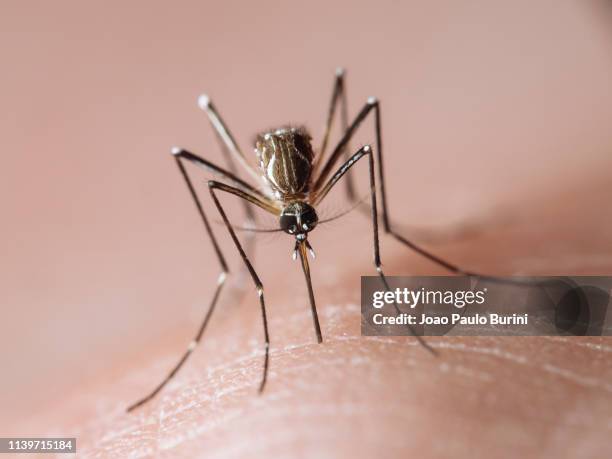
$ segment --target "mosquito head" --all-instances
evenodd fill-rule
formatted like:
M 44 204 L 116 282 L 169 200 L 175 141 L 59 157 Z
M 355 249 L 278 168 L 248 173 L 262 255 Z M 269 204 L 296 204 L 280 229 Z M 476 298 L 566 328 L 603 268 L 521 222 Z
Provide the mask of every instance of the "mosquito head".
M 308 204 L 302 201 L 289 203 L 281 212 L 279 224 L 281 229 L 288 234 L 294 235 L 298 239 L 302 240 L 306 238 L 307 233 L 314 229 L 318 222 L 318 217 L 314 208 Z

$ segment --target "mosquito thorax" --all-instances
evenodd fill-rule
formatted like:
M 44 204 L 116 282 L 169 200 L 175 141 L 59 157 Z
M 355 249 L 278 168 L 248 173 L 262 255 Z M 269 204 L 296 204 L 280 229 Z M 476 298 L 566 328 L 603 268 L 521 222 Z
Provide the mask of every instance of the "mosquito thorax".
M 284 199 L 289 198 L 296 198 L 307 193 L 310 182 L 310 178 L 313 166 L 314 155 L 310 135 L 304 127 L 283 127 L 259 134 L 256 138 L 255 147 L 255 152 L 258 158 L 262 175 L 276 194 Z
M 280 228 L 288 234 L 294 235 L 298 238 L 303 239 L 307 233 L 314 229 L 318 222 L 318 217 L 314 208 L 308 204 L 302 201 L 297 201 L 288 204 L 282 211 L 279 220 Z

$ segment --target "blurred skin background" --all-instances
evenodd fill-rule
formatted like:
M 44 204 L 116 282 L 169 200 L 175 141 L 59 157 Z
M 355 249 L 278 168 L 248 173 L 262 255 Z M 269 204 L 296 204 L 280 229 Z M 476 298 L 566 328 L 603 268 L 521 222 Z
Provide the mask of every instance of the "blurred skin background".
M 169 152 L 175 144 L 224 165 L 208 120 L 195 104 L 198 93 L 209 93 L 247 155 L 256 132 L 285 123 L 305 123 L 319 145 L 336 67 L 346 67 L 350 114 L 354 116 L 370 95 L 381 99 L 389 201 L 394 221 L 410 229 L 432 228 L 432 234 L 448 234 L 467 225 L 489 234 L 485 246 L 475 236 L 456 245 L 433 242 L 427 247 L 465 267 L 494 274 L 610 274 L 608 187 L 612 162 L 612 24 L 608 2 L 543 0 L 504 2 L 193 2 L 3 2 L 0 17 L 1 50 L 0 99 L 2 237 L 0 241 L 0 353 L 3 366 L 0 395 L 0 435 L 70 434 L 84 420 L 117 412 L 152 388 L 178 358 L 198 326 L 218 275 L 216 260 Z M 358 301 L 358 275 L 373 275 L 369 222 L 350 216 L 311 238 L 318 257 L 312 268 L 320 306 Z M 279 327 L 286 311 L 308 312 L 303 279 L 290 258 L 293 241 L 282 237 L 263 241 L 255 257 L 269 296 L 271 321 Z M 444 274 L 441 270 L 383 238 L 387 275 Z M 250 280 L 243 277 L 246 300 L 243 305 L 229 304 L 223 324 L 229 328 L 230 312 L 252 315 L 253 327 L 242 336 L 248 349 L 261 349 L 261 331 Z M 274 368 L 274 338 L 280 335 L 282 346 L 314 339 L 307 315 L 303 325 L 290 333 L 272 330 Z M 235 251 L 221 226 L 214 225 L 233 269 L 240 267 Z M 224 341 L 212 332 L 207 358 L 222 363 Z M 370 122 L 357 134 L 353 147 L 375 141 Z M 518 234 L 509 248 L 496 232 L 518 224 Z M 203 359 L 184 376 L 205 379 L 207 364 Z M 145 361 L 153 365 L 143 380 L 128 375 Z M 562 233 L 538 231 L 555 208 L 554 228 Z M 194 170 L 193 179 L 204 191 L 206 175 Z M 88 439 L 90 448 L 105 435 L 103 427 Z M 81 394 L 62 414 L 62 400 Z M 609 356 L 600 367 L 610 381 Z M 209 218 L 218 220 L 207 200 Z M 591 220 L 578 220 L 576 208 Z M 237 212 L 237 203 L 230 199 L 227 206 Z M 601 400 L 610 400 L 608 385 Z M 252 372 L 258 378 L 259 360 Z

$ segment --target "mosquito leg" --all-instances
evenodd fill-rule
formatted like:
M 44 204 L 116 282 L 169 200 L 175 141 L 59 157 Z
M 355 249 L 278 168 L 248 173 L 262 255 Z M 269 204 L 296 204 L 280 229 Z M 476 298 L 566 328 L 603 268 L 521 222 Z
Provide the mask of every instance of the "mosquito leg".
M 216 306 L 226 279 L 229 272 L 227 264 L 212 229 L 204 210 L 185 168 L 181 161 L 180 151 L 175 153 L 175 160 L 181 174 L 188 188 L 193 201 L 195 204 L 207 234 L 212 243 L 216 256 L 221 268 L 216 288 L 204 318 L 196 335 L 189 345 L 182 357 L 161 383 L 150 393 L 145 397 L 131 405 L 127 410 L 129 412 L 146 403 L 158 394 L 162 389 L 176 374 L 200 341 L 214 311 Z
M 340 99 L 343 106 L 344 115 L 346 115 L 346 97 L 344 87 L 344 69 L 339 68 L 336 70 L 336 74 L 327 116 L 325 129 L 321 146 L 319 149 L 319 158 L 324 156 L 327 148 L 337 105 Z M 347 125 L 343 123 L 343 131 L 346 130 Z M 346 122 L 346 119 L 342 120 Z
M 177 157 L 192 163 L 198 167 L 230 181 L 235 185 L 248 192 L 263 197 L 253 186 L 238 177 L 234 161 L 226 145 L 215 129 L 216 136 L 220 141 L 220 145 L 229 166 L 229 170 L 226 170 L 199 156 L 187 150 L 177 148 L 173 149 L 173 154 Z M 246 227 L 252 227 L 256 226 L 256 217 L 252 207 L 244 200 L 243 206 L 246 222 Z M 250 256 L 254 256 L 254 252 L 256 239 L 254 233 L 248 232 L 245 238 L 245 247 L 247 252 Z M 238 272 L 239 279 L 243 278 L 244 272 Z M 238 285 L 243 284 L 240 281 Z
M 317 189 L 321 188 L 332 171 L 342 157 L 346 147 L 361 124 L 371 111 L 376 104 L 374 100 L 370 99 L 368 101 L 345 131 L 342 137 L 333 150 L 326 162 L 325 162 L 321 171 L 316 178 L 313 188 Z
M 259 389 L 260 394 L 263 390 L 266 382 L 269 363 L 269 349 L 270 345 L 266 310 L 264 296 L 264 287 L 235 233 L 233 228 L 221 204 L 216 195 L 215 190 L 220 190 L 237 196 L 250 202 L 278 216 L 278 210 L 274 208 L 271 202 L 267 201 L 262 201 L 255 197 L 241 190 L 216 181 L 209 181 L 208 184 L 210 193 L 215 204 L 239 253 L 249 272 L 255 285 L 260 304 L 264 331 L 265 349 L 264 366 L 262 379 Z
M 145 397 L 128 407 L 127 412 L 130 412 L 154 398 L 163 388 L 176 374 L 199 343 L 204 332 L 209 322 L 219 298 L 222 288 L 225 282 L 227 271 L 222 271 L 219 276 L 216 289 L 203 321 L 201 324 L 197 334 L 191 342 L 182 357 L 161 383 L 150 393 Z
M 232 156 L 242 165 L 244 169 L 257 183 L 259 179 L 257 172 L 253 168 L 246 159 L 244 154 L 238 145 L 229 129 L 209 97 L 203 93 L 198 100 L 198 104 L 202 110 L 206 112 L 218 138 L 221 144 L 229 164 L 230 170 L 236 173 L 231 156 Z M 226 154 L 228 152 L 232 154 Z
M 266 199 L 264 195 L 251 185 L 238 177 L 237 175 L 218 166 L 212 162 L 205 159 L 187 150 L 176 147 L 172 149 L 172 153 L 176 158 L 187 161 L 208 172 L 212 173 L 233 183 L 233 185 L 248 193 L 256 196 L 260 199 L 264 200 Z
M 367 105 L 374 108 L 377 151 L 377 170 L 381 196 L 382 220 L 384 230 L 404 245 L 431 261 L 456 274 L 467 276 L 476 276 L 485 279 L 493 280 L 493 277 L 479 274 L 466 270 L 435 255 L 426 250 L 395 231 L 391 224 L 387 202 L 384 169 L 382 144 L 380 102 L 374 98 L 369 98 Z
M 375 173 L 373 153 L 369 145 L 365 145 L 338 169 L 321 190 L 315 190 L 315 203 L 321 202 L 333 187 L 349 170 L 355 163 L 365 156 L 369 157 L 368 158 L 370 189 L 371 212 L 373 231 L 374 264 L 384 286 L 387 292 L 391 290 L 382 268 L 380 253 L 378 220 Z M 413 327 L 407 325 L 408 328 L 422 346 L 435 355 L 437 353 L 421 336 L 417 334 Z M 394 307 L 398 314 L 402 312 L 394 301 Z
M 223 154 L 230 172 L 236 176 L 239 175 L 233 156 L 243 156 L 233 136 L 219 114 L 216 108 L 208 96 L 202 94 L 198 100 L 199 107 L 206 112 L 213 129 L 221 150 Z M 243 202 L 243 207 L 247 221 L 255 223 L 256 218 L 253 209 L 247 202 Z M 247 236 L 252 239 L 252 235 Z
M 313 171 L 313 175 L 315 175 L 325 155 L 329 141 L 337 106 L 340 105 L 340 117 L 342 132 L 343 136 L 348 128 L 348 108 L 345 84 L 345 70 L 341 68 L 337 68 L 331 99 L 329 106 L 323 140 L 317 156 Z M 346 191 L 350 201 L 354 201 L 356 197 L 352 174 L 350 172 L 345 178 Z M 350 153 L 350 145 L 347 143 L 344 147 L 344 157 L 347 161 Z
M 475 276 L 482 279 L 497 280 L 495 277 L 482 275 L 471 271 L 465 270 L 456 265 L 445 260 L 429 252 L 395 231 L 391 224 L 387 203 L 383 161 L 381 127 L 380 104 L 378 100 L 374 98 L 370 98 L 348 128 L 345 134 L 338 143 L 316 180 L 313 188 L 316 190 L 322 187 L 325 180 L 341 157 L 344 146 L 348 143 L 356 131 L 371 112 L 374 113 L 375 120 L 377 167 L 377 172 L 379 183 L 383 229 L 401 243 L 422 256 L 456 274 L 470 276 Z

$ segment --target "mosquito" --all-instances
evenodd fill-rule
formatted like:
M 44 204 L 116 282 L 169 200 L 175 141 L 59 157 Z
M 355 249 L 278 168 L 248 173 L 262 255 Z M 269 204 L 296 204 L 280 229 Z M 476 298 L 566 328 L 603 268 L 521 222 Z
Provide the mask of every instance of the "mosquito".
M 320 223 L 316 208 L 344 176 L 346 197 L 354 204 L 360 204 L 349 170 L 362 159 L 367 160 L 369 183 L 369 211 L 372 227 L 374 262 L 378 275 L 388 291 L 389 286 L 382 267 L 379 243 L 379 210 L 377 201 L 380 200 L 380 220 L 384 231 L 412 250 L 455 274 L 489 278 L 461 268 L 425 250 L 400 234 L 392 226 L 386 199 L 381 128 L 381 105 L 378 99 L 370 97 L 349 125 L 344 70 L 337 69 L 322 142 L 317 151 L 313 148 L 311 135 L 303 126 L 285 126 L 264 132 L 256 136 L 255 151 L 259 163 L 258 167 L 252 166 L 240 148 L 231 132 L 208 96 L 203 95 L 198 98 L 199 107 L 206 112 L 228 163 L 227 170 L 185 149 L 173 148 L 172 154 L 198 212 L 216 255 L 220 269 L 217 285 L 204 318 L 196 335 L 179 361 L 166 377 L 152 392 L 129 407 L 127 411 L 131 411 L 154 398 L 176 374 L 199 343 L 214 311 L 229 273 L 228 265 L 204 209 L 184 164 L 190 163 L 216 175 L 220 180 L 208 180 L 208 188 L 217 211 L 253 281 L 260 305 L 264 336 L 264 357 L 262 378 L 259 387 L 259 394 L 264 390 L 268 375 L 270 342 L 263 284 L 236 234 L 235 230 L 218 198 L 219 193 L 230 194 L 242 200 L 247 220 L 254 220 L 253 207 L 257 207 L 277 218 L 279 225 L 278 231 L 284 232 L 294 239 L 293 259 L 299 258 L 307 287 L 314 328 L 318 344 L 323 341 L 311 278 L 308 255 L 315 256 L 307 237 Z M 355 133 L 370 114 L 374 116 L 375 148 L 365 145 L 350 155 L 349 144 Z M 338 106 L 340 110 L 342 137 L 325 160 L 330 137 Z M 240 165 L 244 173 L 258 185 L 254 186 L 239 177 L 235 161 Z M 427 350 L 436 353 L 414 330 L 413 334 Z

